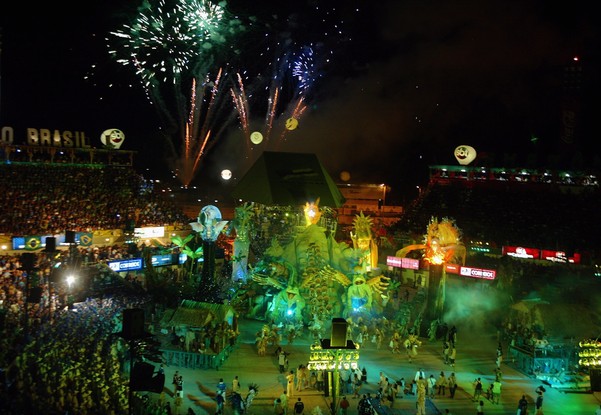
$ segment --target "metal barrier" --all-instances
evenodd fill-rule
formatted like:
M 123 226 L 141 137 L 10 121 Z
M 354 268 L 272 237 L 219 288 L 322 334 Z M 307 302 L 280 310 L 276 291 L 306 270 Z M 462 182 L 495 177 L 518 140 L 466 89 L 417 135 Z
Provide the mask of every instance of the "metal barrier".
M 510 345 L 508 352 L 509 364 L 512 364 L 517 369 L 528 375 L 553 375 L 562 374 L 574 366 L 577 362 L 577 356 L 575 348 L 571 346 L 556 346 L 553 348 L 543 349 L 535 348 L 531 346 L 516 346 Z
M 223 350 L 218 353 L 203 354 L 199 353 L 187 352 L 179 350 L 161 349 L 163 359 L 166 365 L 194 369 L 212 369 L 219 370 L 219 367 L 223 365 L 231 353 L 234 349 L 235 345 L 227 345 Z

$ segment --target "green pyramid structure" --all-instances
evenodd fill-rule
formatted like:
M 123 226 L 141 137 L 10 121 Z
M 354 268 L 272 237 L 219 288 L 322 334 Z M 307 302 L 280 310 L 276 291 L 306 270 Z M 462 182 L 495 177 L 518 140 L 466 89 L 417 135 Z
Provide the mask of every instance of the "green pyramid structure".
M 315 154 L 305 153 L 271 152 L 265 151 L 245 174 L 233 190 L 232 196 L 237 199 L 269 205 L 291 206 L 300 205 L 320 199 L 319 205 L 337 208 L 342 206 L 345 200 L 342 194 Z

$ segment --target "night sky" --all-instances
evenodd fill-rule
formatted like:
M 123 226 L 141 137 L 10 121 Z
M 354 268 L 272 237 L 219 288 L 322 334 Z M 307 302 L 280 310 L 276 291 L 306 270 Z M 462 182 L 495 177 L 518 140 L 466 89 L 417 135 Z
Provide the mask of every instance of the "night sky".
M 349 171 L 352 183 L 388 183 L 394 190 L 408 195 L 427 179 L 428 164 L 457 164 L 452 150 L 463 143 L 475 147 L 480 157 L 472 164 L 501 166 L 509 160 L 524 165 L 528 159 L 544 166 L 549 154 L 584 154 L 580 165 L 591 166 L 600 150 L 599 59 L 601 26 L 590 2 L 576 1 L 556 6 L 547 1 L 412 1 L 248 2 L 240 0 L 228 2 L 228 10 L 250 25 L 247 33 L 230 48 L 237 53 L 228 63 L 251 78 L 268 78 L 273 72 L 275 55 L 309 44 L 319 56 L 315 79 L 305 94 L 307 107 L 294 131 L 283 131 L 284 115 L 277 117 L 271 138 L 256 146 L 246 140 L 231 103 L 221 105 L 224 128 L 205 154 L 197 181 L 217 182 L 219 171 L 229 167 L 239 179 L 263 150 L 316 153 L 336 181 L 341 171 Z M 26 127 L 84 131 L 97 147 L 102 130 L 119 127 L 127 137 L 122 149 L 139 150 L 138 165 L 152 168 L 155 175 L 167 172 L 160 129 L 165 128 L 131 68 L 117 64 L 107 51 L 105 37 L 133 21 L 139 2 L 90 1 L 77 10 L 62 6 L 2 5 L 1 15 L 2 37 L 0 108 L 0 125 L 16 128 L 16 142 L 23 142 Z M 576 141 L 566 149 L 560 141 L 561 107 L 565 100 L 563 71 L 576 55 L 583 69 L 582 87 L 577 97 L 581 118 Z M 265 127 L 267 91 L 255 88 L 250 107 L 251 131 Z M 293 97 L 282 93 L 282 102 Z

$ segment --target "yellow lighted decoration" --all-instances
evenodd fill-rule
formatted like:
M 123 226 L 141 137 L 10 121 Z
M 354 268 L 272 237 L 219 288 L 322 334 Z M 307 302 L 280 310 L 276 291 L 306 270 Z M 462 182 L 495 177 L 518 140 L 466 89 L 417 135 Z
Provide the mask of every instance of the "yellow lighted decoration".
M 590 339 L 579 342 L 579 345 L 581 349 L 578 353 L 579 357 L 579 363 L 581 366 L 592 367 L 601 367 L 601 341 L 594 339 Z
M 367 271 L 377 267 L 378 263 L 378 248 L 372 234 L 372 228 L 373 224 L 370 216 L 364 216 L 362 210 L 359 215 L 356 215 L 353 223 L 355 232 L 351 231 L 350 235 L 353 242 L 353 247 L 362 251 L 363 255 L 360 262 L 364 269 Z
M 467 165 L 474 161 L 477 155 L 476 151 L 473 147 L 466 145 L 460 145 L 454 150 L 454 154 L 459 164 L 463 165 Z
M 304 213 L 307 227 L 314 224 L 318 223 L 321 217 L 321 212 L 319 206 L 320 198 L 317 198 L 315 202 L 307 202 L 304 207 Z
M 424 243 L 411 245 L 407 246 L 396 252 L 396 257 L 406 257 L 408 253 L 417 250 L 424 250 L 424 259 L 432 264 L 442 264 L 448 262 L 459 263 L 465 266 L 466 253 L 466 249 L 461 240 L 461 232 L 456 226 L 453 220 L 444 217 L 440 222 L 437 218 L 431 218 L 430 222 L 427 228 L 427 233 L 424 237 Z
M 330 349 L 324 350 L 318 345 L 312 345 L 313 352 L 310 355 L 310 359 L 307 366 L 309 370 L 329 370 L 354 369 L 358 368 L 359 353 L 357 350 L 337 349 Z

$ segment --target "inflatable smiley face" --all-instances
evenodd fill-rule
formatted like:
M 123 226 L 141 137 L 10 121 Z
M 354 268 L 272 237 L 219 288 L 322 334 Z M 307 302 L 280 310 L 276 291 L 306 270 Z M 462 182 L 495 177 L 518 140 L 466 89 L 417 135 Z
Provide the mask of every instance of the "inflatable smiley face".
M 124 134 L 121 130 L 117 129 L 108 129 L 103 132 L 101 136 L 101 141 L 103 145 L 108 146 L 115 149 L 119 149 L 123 143 L 124 139 Z
M 454 154 L 459 164 L 464 165 L 468 165 L 476 158 L 477 154 L 476 150 L 473 147 L 465 145 L 460 145 L 454 150 Z

